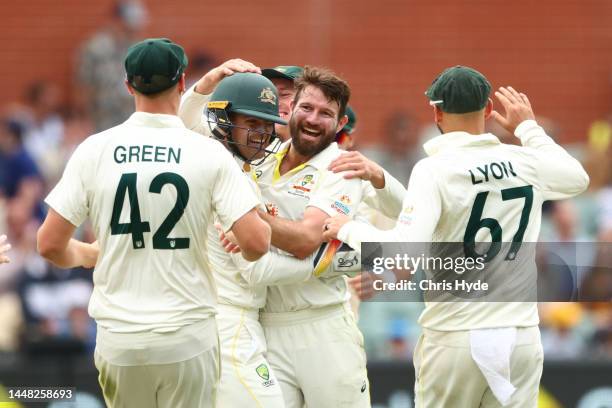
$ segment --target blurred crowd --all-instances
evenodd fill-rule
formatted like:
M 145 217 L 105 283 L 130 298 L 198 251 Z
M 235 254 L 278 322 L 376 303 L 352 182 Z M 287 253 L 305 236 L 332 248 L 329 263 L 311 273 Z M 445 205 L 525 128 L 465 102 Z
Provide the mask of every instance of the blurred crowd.
M 83 269 L 61 270 L 43 261 L 36 251 L 36 231 L 46 212 L 43 199 L 60 178 L 66 162 L 78 144 L 89 135 L 120 123 L 133 112 L 133 103 L 125 87 L 123 61 L 128 46 L 138 39 L 147 22 L 147 11 L 139 1 L 119 1 L 110 14 L 107 24 L 81 45 L 75 45 L 74 85 L 69 96 L 52 82 L 42 80 L 32 83 L 24 90 L 22 100 L 0 107 L 0 233 L 6 233 L 13 247 L 10 253 L 11 263 L 0 266 L 0 352 L 67 349 L 92 353 L 95 342 L 95 325 L 86 312 L 92 288 L 92 271 Z M 590 245 L 589 260 L 577 275 L 576 287 L 589 293 L 591 302 L 541 303 L 542 342 L 548 359 L 612 358 L 612 278 L 606 257 L 612 257 L 603 245 Z M 589 242 L 612 243 L 612 165 L 611 118 L 603 118 L 576 138 L 583 142 L 567 147 L 585 166 L 591 178 L 591 186 L 587 192 L 573 200 L 546 205 L 541 240 L 548 242 Z M 366 347 L 370 359 L 410 359 L 419 333 L 417 319 L 423 305 L 418 302 L 402 303 L 372 301 L 361 303 L 360 324 L 366 338 Z M 407 183 L 412 167 L 424 154 L 421 144 L 439 133 L 435 126 L 417 122 L 410 112 L 394 112 L 388 117 L 375 145 L 360 146 L 358 131 L 351 135 L 353 147 L 380 164 L 403 183 Z M 188 83 L 192 83 L 218 62 L 204 51 L 188 50 L 190 61 Z M 546 127 L 553 138 L 561 132 L 551 120 L 543 119 L 539 122 Z M 516 139 L 498 127 L 493 132 L 506 143 L 517 143 Z M 79 238 L 88 241 L 94 240 L 91 229 L 86 225 L 78 229 Z M 379 227 L 391 227 L 395 221 L 378 217 L 375 221 Z

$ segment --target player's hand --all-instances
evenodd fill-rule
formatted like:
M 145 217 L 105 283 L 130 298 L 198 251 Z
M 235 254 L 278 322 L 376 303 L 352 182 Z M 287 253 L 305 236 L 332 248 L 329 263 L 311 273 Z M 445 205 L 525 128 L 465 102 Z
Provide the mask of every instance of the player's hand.
M 385 182 L 383 168 L 373 161 L 369 159 L 359 152 L 355 151 L 352 151 L 343 153 L 333 161 L 331 163 L 328 168 L 331 171 L 335 173 L 345 171 L 347 172 L 343 175 L 345 179 L 360 178 L 364 180 L 369 180 L 374 187 L 378 189 L 384 188 Z
M 240 59 L 230 59 L 207 73 L 196 83 L 195 90 L 198 93 L 206 95 L 212 93 L 217 85 L 222 79 L 235 73 L 240 73 L 249 72 L 261 74 L 261 69 L 257 66 L 248 61 Z
M 525 94 L 518 92 L 511 87 L 500 87 L 498 91 L 495 92 L 495 95 L 505 109 L 505 116 L 494 110 L 491 114 L 492 118 L 513 135 L 517 126 L 522 122 L 526 120 L 535 120 L 535 116 L 532 109 L 530 102 Z
M 226 253 L 237 253 L 241 252 L 240 248 L 232 231 L 224 232 L 220 224 L 216 223 L 215 227 L 218 233 L 219 239 Z
M 11 245 L 7 242 L 7 236 L 5 235 L 1 235 L 0 238 L 0 264 L 10 262 L 10 258 L 4 254 L 11 249 Z
M 373 287 L 375 282 L 373 281 L 381 279 L 373 273 L 369 272 L 363 272 L 357 276 L 348 279 L 349 284 L 354 290 L 360 300 L 367 300 L 373 297 L 375 292 Z
M 337 235 L 341 227 L 351 220 L 349 217 L 343 214 L 339 214 L 339 215 L 329 218 L 324 221 L 323 228 L 323 234 L 322 236 L 324 241 L 328 241 L 334 239 L 338 239 Z

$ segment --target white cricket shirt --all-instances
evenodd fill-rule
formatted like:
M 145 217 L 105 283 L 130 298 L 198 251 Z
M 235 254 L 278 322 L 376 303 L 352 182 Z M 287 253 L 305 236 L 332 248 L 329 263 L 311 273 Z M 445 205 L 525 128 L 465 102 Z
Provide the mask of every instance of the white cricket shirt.
M 341 173 L 335 174 L 327 170 L 330 163 L 343 152 L 333 143 L 307 162 L 281 175 L 279 171 L 280 163 L 290 147 L 290 141 L 286 141 L 280 148 L 279 152 L 272 156 L 256 169 L 257 182 L 268 212 L 273 215 L 292 220 L 302 220 L 307 206 L 317 207 L 331 216 L 341 213 L 353 216 L 356 208 L 362 198 L 362 180 L 346 180 Z M 270 312 L 284 312 L 323 307 L 345 302 L 349 297 L 346 281 L 342 275 L 336 274 L 332 277 L 312 278 L 303 283 L 269 286 L 265 311 Z M 285 252 L 272 248 L 281 253 Z
M 579 162 L 553 141 L 535 121 L 529 120 L 520 124 L 515 132 L 524 146 L 504 145 L 492 134 L 473 135 L 463 132 L 453 132 L 436 137 L 424 145 L 428 157 L 417 163 L 411 175 L 402 211 L 393 230 L 381 231 L 368 225 L 352 221 L 341 228 L 337 237 L 357 248 L 361 241 L 430 242 L 463 242 L 478 196 L 482 205 L 482 214 L 478 214 L 478 219 L 491 218 L 497 220 L 502 229 L 501 242 L 511 242 L 519 227 L 521 219 L 527 220 L 522 242 L 537 242 L 541 221 L 542 201 L 569 198 L 587 189 L 589 178 Z M 535 302 L 471 302 L 427 303 L 419 321 L 426 328 L 443 331 L 516 326 L 521 327 L 537 325 L 539 321 Z M 508 190 L 532 191 L 532 204 L 526 208 L 527 201 L 523 196 L 512 198 Z M 491 232 L 486 228 L 478 228 L 475 238 L 476 242 L 490 242 Z M 535 261 L 531 260 L 531 266 L 535 271 Z
M 219 142 L 188 130 L 177 116 L 136 112 L 125 123 L 88 138 L 77 148 L 67 165 L 62 178 L 46 199 L 47 204 L 76 227 L 90 217 L 100 245 L 100 255 L 93 275 L 94 287 L 88 312 L 106 331 L 118 333 L 143 332 L 171 332 L 214 315 L 217 295 L 207 252 L 208 227 L 216 216 L 224 229 L 229 230 L 237 219 L 260 203 L 230 154 Z

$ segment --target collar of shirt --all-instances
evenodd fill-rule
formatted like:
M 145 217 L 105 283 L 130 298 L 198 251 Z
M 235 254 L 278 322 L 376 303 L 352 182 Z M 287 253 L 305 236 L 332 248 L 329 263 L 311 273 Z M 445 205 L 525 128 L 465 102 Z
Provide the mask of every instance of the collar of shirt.
M 297 166 L 285 174 L 292 174 L 297 172 L 307 166 L 313 167 L 315 170 L 327 169 L 329 163 L 338 156 L 339 148 L 336 142 L 332 142 L 330 145 L 303 164 Z M 277 179 L 281 177 L 280 172 L 280 166 L 283 159 L 289 150 L 290 146 L 290 141 L 287 141 L 281 145 L 278 152 L 272 156 L 275 158 L 274 179 Z
M 453 148 L 500 144 L 501 143 L 497 137 L 490 133 L 475 135 L 459 131 L 457 132 L 450 132 L 436 137 L 425 143 L 423 147 L 428 156 L 432 156 L 445 150 Z
M 185 128 L 185 125 L 179 117 L 175 115 L 161 114 L 157 114 L 145 112 L 135 112 L 127 119 L 126 124 L 143 127 L 147 127 L 166 128 L 170 127 L 179 128 Z

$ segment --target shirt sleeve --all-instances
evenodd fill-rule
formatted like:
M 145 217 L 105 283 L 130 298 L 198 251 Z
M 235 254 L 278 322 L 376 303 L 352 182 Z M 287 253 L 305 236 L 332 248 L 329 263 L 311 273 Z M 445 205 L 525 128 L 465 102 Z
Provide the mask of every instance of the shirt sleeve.
M 339 214 L 354 215 L 356 209 L 362 198 L 362 184 L 361 180 L 355 179 L 348 180 L 343 178 L 342 173 L 334 173 L 328 170 L 324 170 L 318 184 L 315 188 L 307 206 L 311 206 L 319 208 L 330 216 Z
M 75 151 L 69 160 L 65 168 L 62 176 L 58 183 L 51 191 L 45 199 L 45 203 L 51 208 L 76 227 L 77 227 L 86 219 L 89 214 L 90 204 L 88 194 L 86 187 L 88 185 L 85 179 L 87 172 L 87 165 L 88 161 L 85 144 L 83 142 Z
M 562 147 L 554 142 L 534 120 L 526 120 L 516 127 L 515 134 L 521 141 L 522 145 L 532 150 L 537 158 L 535 164 L 542 193 L 545 200 L 553 200 L 569 198 L 582 192 L 589 186 L 589 177 L 581 164 Z
M 442 201 L 437 185 L 435 175 L 423 159 L 413 169 L 400 213 L 394 229 L 383 231 L 362 222 L 350 221 L 341 228 L 338 234 L 338 238 L 355 249 L 360 248 L 361 242 L 431 242 L 436 227 L 441 213 Z
M 230 254 L 235 264 L 240 268 L 242 277 L 248 282 L 250 286 L 261 286 L 290 284 L 303 282 L 307 280 L 312 276 L 313 270 L 313 259 L 314 255 L 302 260 L 298 259 L 294 257 L 273 252 L 269 252 L 255 262 L 249 262 L 244 259 L 241 254 Z
M 218 153 L 220 165 L 213 191 L 213 204 L 222 227 L 225 232 L 231 229 L 233 223 L 249 211 L 260 204 L 260 202 L 249 183 L 248 175 L 243 173 L 230 153 L 219 144 Z
M 181 119 L 187 128 L 208 137 L 212 136 L 207 121 L 206 113 L 207 104 L 210 99 L 211 95 L 205 95 L 195 92 L 195 84 L 187 90 L 181 99 L 178 115 Z
M 399 215 L 402 209 L 403 200 L 406 194 L 406 188 L 398 180 L 385 170 L 383 168 L 385 184 L 382 189 L 375 189 L 370 182 L 366 182 L 364 190 L 363 200 L 369 207 L 378 211 L 389 218 L 396 219 Z

